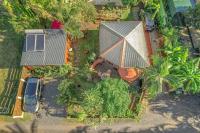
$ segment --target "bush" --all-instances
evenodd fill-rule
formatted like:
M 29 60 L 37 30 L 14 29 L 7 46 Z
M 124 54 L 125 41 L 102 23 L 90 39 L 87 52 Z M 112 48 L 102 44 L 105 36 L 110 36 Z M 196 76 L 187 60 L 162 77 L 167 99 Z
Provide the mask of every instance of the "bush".
M 70 110 L 70 114 L 68 115 L 72 115 L 76 114 L 78 115 L 74 117 L 79 117 L 80 114 L 84 114 L 84 116 L 96 118 L 110 118 L 131 117 L 133 113 L 129 110 L 129 106 L 131 102 L 131 100 L 129 96 L 129 91 L 128 89 L 129 87 L 127 83 L 120 79 L 114 79 L 108 78 L 99 82 L 96 86 L 92 87 L 78 89 L 76 86 L 77 82 L 75 82 L 67 80 L 63 80 L 59 86 L 60 95 L 58 96 L 60 103 L 67 103 L 68 107 L 71 107 L 67 109 Z M 74 108 L 78 108 L 75 111 Z
M 61 77 L 67 75 L 73 68 L 71 64 L 65 64 L 67 65 L 57 66 L 42 66 L 44 67 L 39 66 L 39 67 L 37 66 L 33 67 L 33 70 L 31 72 L 33 76 L 40 77 Z

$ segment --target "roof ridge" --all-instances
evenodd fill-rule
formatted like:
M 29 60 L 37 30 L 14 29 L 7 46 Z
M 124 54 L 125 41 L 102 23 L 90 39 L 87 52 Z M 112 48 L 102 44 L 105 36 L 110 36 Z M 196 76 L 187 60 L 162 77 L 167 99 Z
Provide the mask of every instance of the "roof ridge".
M 106 27 L 110 30 L 114 32 L 122 37 L 124 37 L 124 38 L 128 35 L 134 30 L 135 30 L 135 29 L 139 24 L 140 26 L 141 21 L 103 21 L 101 24 Z M 117 24 L 115 23 L 120 24 L 121 23 L 122 24 L 126 23 L 127 24 L 131 24 L 129 23 L 134 24 L 137 22 L 138 22 L 137 26 L 133 28 L 132 29 L 127 35 L 123 35 L 123 34 L 117 31 L 113 28 L 109 27 L 106 23 L 111 24 L 113 23 Z
M 113 32 L 117 35 L 120 35 L 122 37 L 126 37 L 121 34 L 122 33 L 117 32 L 104 23 L 104 25 L 102 22 L 103 26 L 104 26 L 108 29 Z
M 132 32 L 136 30 L 136 28 L 140 26 L 140 24 L 144 24 L 142 22 L 142 20 L 139 24 L 138 22 L 138 25 L 128 34 L 123 38 L 127 39 L 125 38 L 130 35 Z
M 140 57 L 142 58 L 145 63 L 149 65 L 149 61 L 148 60 L 146 61 L 143 56 L 142 57 L 140 53 L 139 55 L 139 53 L 136 49 L 131 46 L 133 45 L 130 45 L 128 41 L 125 39 L 126 43 L 126 45 L 129 45 L 139 56 Z M 126 50 L 125 51 L 126 53 Z

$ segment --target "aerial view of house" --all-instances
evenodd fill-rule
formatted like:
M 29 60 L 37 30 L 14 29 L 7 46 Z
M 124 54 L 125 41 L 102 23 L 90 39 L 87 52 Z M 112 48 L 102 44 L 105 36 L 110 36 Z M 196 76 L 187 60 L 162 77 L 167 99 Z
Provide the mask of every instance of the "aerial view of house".
M 0 2 L 0 46 L 0 133 L 91 133 L 195 133 L 200 133 L 200 17 L 200 0 L 50 0 L 25 0 L 4 0 Z

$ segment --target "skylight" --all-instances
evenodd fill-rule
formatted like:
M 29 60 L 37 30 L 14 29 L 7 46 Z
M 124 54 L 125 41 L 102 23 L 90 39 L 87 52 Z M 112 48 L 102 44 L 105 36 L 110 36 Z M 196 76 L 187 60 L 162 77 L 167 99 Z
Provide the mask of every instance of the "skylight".
M 37 35 L 36 44 L 36 50 L 40 50 L 38 51 L 43 50 L 44 50 L 44 35 Z
M 27 34 L 26 37 L 26 51 L 44 51 L 45 45 L 45 38 L 44 34 Z

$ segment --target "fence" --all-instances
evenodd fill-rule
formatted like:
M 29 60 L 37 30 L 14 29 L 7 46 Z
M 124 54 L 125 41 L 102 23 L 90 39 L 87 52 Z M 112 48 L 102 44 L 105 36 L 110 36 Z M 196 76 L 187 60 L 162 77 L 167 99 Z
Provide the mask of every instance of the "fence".
M 19 85 L 19 80 L 21 73 L 21 68 L 17 66 L 10 66 L 9 69 L 7 79 L 6 78 L 4 88 L 1 94 L 0 95 L 0 114 L 7 115 L 13 114 L 12 113 L 14 106 L 17 93 L 18 83 Z

